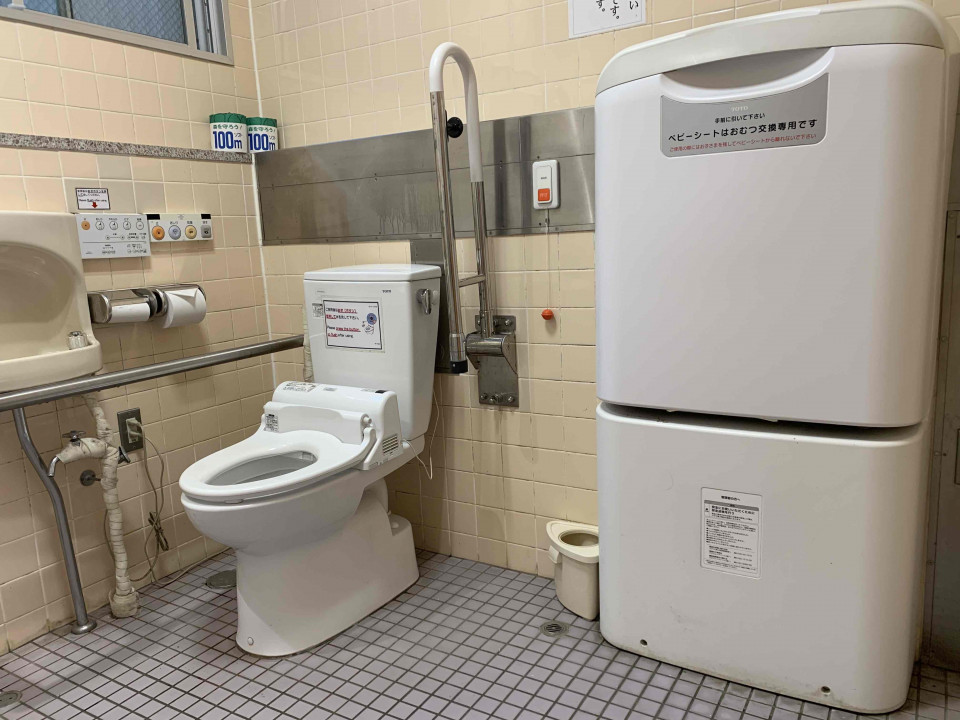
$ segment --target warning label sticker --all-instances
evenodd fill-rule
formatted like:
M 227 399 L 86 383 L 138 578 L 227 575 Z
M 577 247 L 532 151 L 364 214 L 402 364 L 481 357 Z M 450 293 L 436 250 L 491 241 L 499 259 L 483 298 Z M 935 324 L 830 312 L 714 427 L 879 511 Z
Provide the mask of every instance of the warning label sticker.
M 368 301 L 344 300 L 340 301 L 327 299 L 322 302 L 322 312 L 325 320 L 326 338 L 327 346 L 371 350 L 382 350 L 381 321 L 378 302 Z M 314 313 L 318 307 L 314 304 Z
M 274 414 L 270 413 L 264 415 L 264 430 L 271 432 L 279 432 L 279 426 L 278 417 Z
M 761 540 L 761 516 L 762 496 L 729 491 L 701 488 L 701 567 L 708 569 L 755 578 L 760 578 Z
M 677 101 L 671 98 L 661 97 L 661 152 L 668 157 L 676 157 L 817 144 L 826 136 L 828 75 L 823 75 L 806 85 L 786 92 L 740 100 L 709 103 Z

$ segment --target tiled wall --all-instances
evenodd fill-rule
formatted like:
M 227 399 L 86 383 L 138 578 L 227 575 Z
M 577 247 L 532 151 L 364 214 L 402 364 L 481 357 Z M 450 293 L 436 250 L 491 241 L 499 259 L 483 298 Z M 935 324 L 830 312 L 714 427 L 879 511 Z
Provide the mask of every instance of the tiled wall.
M 458 42 L 469 52 L 478 72 L 481 119 L 494 119 L 593 104 L 597 76 L 615 52 L 642 41 L 699 26 L 745 16 L 821 3 L 816 0 L 647 0 L 648 25 L 577 39 L 568 39 L 567 0 L 357 0 L 254 0 L 254 34 L 265 114 L 280 119 L 282 142 L 286 147 L 427 128 L 431 123 L 426 69 L 433 50 L 444 41 Z M 933 6 L 960 30 L 960 4 L 952 0 L 934 0 Z M 448 97 L 462 97 L 459 75 L 449 63 L 445 80 Z M 463 116 L 462 101 L 448 101 L 448 109 Z
M 72 186 L 109 186 L 114 212 L 205 211 L 214 215 L 214 240 L 155 247 L 151 258 L 84 261 L 88 289 L 120 288 L 176 282 L 202 282 L 210 310 L 202 324 L 166 330 L 147 324 L 94 329 L 104 349 L 104 370 L 115 370 L 251 343 L 269 336 L 250 165 L 46 151 L 0 149 L 0 210 L 68 211 Z M 0 131 L 209 148 L 209 112 L 227 110 L 256 114 L 257 104 L 248 5 L 230 2 L 236 68 L 0 19 Z M 274 385 L 269 357 L 164 378 L 99 393 L 108 418 L 114 426 L 118 409 L 140 407 L 147 436 L 164 456 L 161 516 L 170 551 L 161 555 L 157 575 L 168 574 L 222 549 L 199 535 L 184 515 L 176 485 L 180 472 L 198 458 L 241 439 L 257 426 L 265 397 Z M 0 652 L 71 619 L 72 609 L 49 498 L 21 452 L 10 413 L 0 413 Z M 77 464 L 56 472 L 67 506 L 88 608 L 103 606 L 113 585 L 113 565 L 104 540 L 102 495 L 98 485 L 84 487 L 78 482 L 80 471 L 98 464 Z M 144 452 L 137 452 L 131 465 L 121 466 L 119 487 L 132 576 L 143 575 L 156 546 L 146 520 L 156 503 L 144 468 Z M 64 444 L 60 434 L 76 428 L 94 434 L 92 418 L 78 399 L 29 408 L 29 426 L 46 461 Z M 154 481 L 161 485 L 161 464 L 151 449 L 148 462 Z
M 209 115 L 214 112 L 238 112 L 256 116 L 257 94 L 248 5 L 242 1 L 224 3 L 230 14 L 235 66 L 204 61 L 16 22 L 0 20 L 0 131 L 185 147 L 210 148 Z

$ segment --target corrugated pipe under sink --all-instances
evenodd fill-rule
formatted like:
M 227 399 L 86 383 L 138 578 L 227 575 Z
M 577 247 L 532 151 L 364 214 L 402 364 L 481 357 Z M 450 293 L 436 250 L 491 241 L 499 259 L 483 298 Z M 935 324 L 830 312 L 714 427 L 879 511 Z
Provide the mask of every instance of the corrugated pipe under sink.
M 84 400 L 96 423 L 97 438 L 87 438 L 75 434 L 50 464 L 48 474 L 52 479 L 58 461 L 65 464 L 85 458 L 98 458 L 102 464 L 100 482 L 103 492 L 108 530 L 108 544 L 115 563 L 115 588 L 109 597 L 111 612 L 117 618 L 134 616 L 139 608 L 139 597 L 129 575 L 128 560 L 124 539 L 122 517 L 117 486 L 118 478 L 118 467 L 121 457 L 121 450 L 109 443 L 112 433 L 102 408 L 92 395 L 84 395 Z

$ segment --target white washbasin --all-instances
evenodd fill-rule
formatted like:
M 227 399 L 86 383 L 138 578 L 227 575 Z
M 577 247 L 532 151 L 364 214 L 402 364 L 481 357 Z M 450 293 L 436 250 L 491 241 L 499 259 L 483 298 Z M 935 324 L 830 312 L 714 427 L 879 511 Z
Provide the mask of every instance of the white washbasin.
M 0 393 L 87 375 L 99 370 L 102 365 L 100 344 L 93 335 L 89 313 L 75 218 L 67 213 L 0 212 Z M 68 335 L 76 331 L 83 332 L 89 345 L 69 350 Z

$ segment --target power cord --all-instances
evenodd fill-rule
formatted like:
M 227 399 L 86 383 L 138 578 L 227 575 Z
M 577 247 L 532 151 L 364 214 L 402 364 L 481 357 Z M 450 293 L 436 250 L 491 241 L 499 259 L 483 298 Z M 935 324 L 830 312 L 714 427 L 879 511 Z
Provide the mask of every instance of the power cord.
M 142 437 L 152 448 L 160 463 L 160 490 L 153 480 L 150 470 L 147 452 L 144 453 L 144 469 L 154 497 L 154 511 L 148 514 L 148 523 L 152 531 L 144 540 L 144 555 L 149 558 L 148 548 L 151 536 L 155 538 L 156 545 L 153 557 L 149 559 L 148 569 L 142 575 L 130 579 L 134 582 L 139 582 L 150 576 L 154 582 L 158 581 L 154 572 L 160 553 L 169 551 L 169 545 L 162 526 L 161 515 L 164 508 L 164 496 L 162 490 L 162 481 L 166 470 L 163 456 L 155 445 L 145 434 L 142 424 L 134 418 L 129 418 L 127 422 L 129 435 L 135 439 Z M 103 529 L 105 538 L 109 539 L 107 524 L 107 515 L 105 511 Z M 107 545 L 108 550 L 113 558 L 112 549 L 108 540 Z
M 150 575 L 155 584 L 165 587 L 177 581 L 190 571 L 206 561 L 205 557 L 172 575 L 161 579 L 156 577 L 155 570 L 161 552 L 167 552 L 170 548 L 163 529 L 161 517 L 164 506 L 164 496 L 162 490 L 163 477 L 166 471 L 165 462 L 162 454 L 154 443 L 146 435 L 142 424 L 135 418 L 130 418 L 126 421 L 128 425 L 128 433 L 132 439 L 141 438 L 150 445 L 159 460 L 161 468 L 160 475 L 160 486 L 159 490 L 151 475 L 146 450 L 144 454 L 144 466 L 148 481 L 154 496 L 154 511 L 148 514 L 148 523 L 153 532 L 156 543 L 155 551 L 147 569 L 142 575 L 131 580 L 138 582 Z M 144 542 L 144 555 L 149 556 L 148 547 L 151 535 L 148 534 Z M 108 538 L 106 524 L 107 516 L 105 512 L 104 519 L 104 535 Z M 112 555 L 112 550 L 108 541 L 107 546 Z

